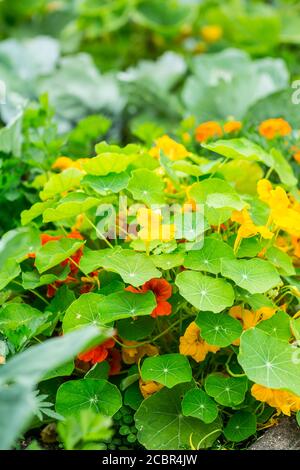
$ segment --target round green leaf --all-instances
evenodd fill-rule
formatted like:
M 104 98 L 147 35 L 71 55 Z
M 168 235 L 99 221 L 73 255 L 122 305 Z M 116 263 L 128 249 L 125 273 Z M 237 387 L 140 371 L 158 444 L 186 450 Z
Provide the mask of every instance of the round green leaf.
M 59 264 L 63 261 L 67 259 L 79 249 L 85 242 L 72 239 L 63 238 L 59 240 L 51 241 L 42 246 L 37 250 L 35 263 L 38 270 L 40 274 Z
M 241 323 L 237 320 L 233 318 L 226 313 L 216 315 L 210 312 L 200 312 L 197 317 L 196 320 L 197 325 L 201 328 L 201 337 L 210 344 L 222 347 L 225 347 L 229 345 L 235 340 L 239 338 L 242 332 L 242 328 Z
M 110 256 L 103 258 L 102 265 L 104 269 L 111 270 L 118 273 L 122 277 L 123 281 L 136 287 L 141 285 L 153 278 L 157 278 L 161 277 L 161 272 L 155 268 L 153 261 L 147 256 L 141 253 L 136 253 L 130 250 L 124 249 L 125 250 L 113 252 Z
M 255 415 L 249 412 L 245 411 L 240 411 L 231 416 L 224 430 L 224 434 L 227 439 L 234 442 L 240 442 L 245 440 L 256 432 L 256 427 L 257 423 Z
M 230 260 L 224 259 L 221 263 L 221 271 L 223 276 L 231 279 L 239 286 L 253 294 L 259 293 L 263 293 L 281 284 L 281 280 L 275 268 L 267 261 L 259 259 L 243 260 Z
M 221 269 L 221 260 L 225 258 L 226 259 L 235 259 L 233 251 L 231 247 L 225 243 L 221 241 L 211 237 L 212 238 L 207 237 L 204 241 L 203 248 L 199 250 L 192 251 L 187 254 L 184 261 L 184 267 L 200 271 L 206 271 L 211 273 L 216 274 L 220 273 Z
M 122 405 L 122 400 L 120 392 L 116 386 L 102 379 L 84 379 L 80 380 L 69 381 L 61 385 L 58 390 L 56 400 L 56 411 L 64 416 L 69 416 L 77 413 L 83 409 L 91 409 L 95 412 L 109 416 L 113 416 L 119 409 Z
M 227 406 L 235 406 L 243 402 L 248 385 L 247 377 L 226 377 L 223 375 L 218 373 L 214 373 L 209 375 L 206 379 L 205 384 L 205 390 L 208 394 L 214 398 L 216 402 L 222 405 Z
M 261 321 L 257 326 L 257 328 L 269 334 L 274 337 L 288 342 L 291 337 L 291 318 L 288 314 L 283 311 L 277 311 L 271 318 L 267 320 Z
M 244 332 L 241 336 L 241 342 L 238 359 L 239 362 L 250 380 L 254 382 L 269 388 L 288 390 L 300 396 L 300 369 L 299 350 L 295 347 L 287 342 L 279 339 L 257 328 L 253 328 Z
M 82 184 L 87 186 L 91 188 L 96 192 L 101 195 L 105 195 L 110 192 L 117 193 L 122 190 L 126 188 L 129 180 L 129 175 L 125 172 L 120 173 L 111 173 L 105 176 L 86 175 L 82 180 Z
M 129 318 L 128 319 L 117 321 L 117 327 L 118 335 L 122 338 L 128 340 L 138 340 L 143 339 L 150 335 L 153 331 L 155 327 L 155 320 L 151 316 L 147 317 Z
M 167 387 L 171 388 L 180 383 L 189 382 L 192 380 L 192 371 L 187 357 L 180 354 L 166 354 L 164 355 L 146 358 L 143 363 L 141 370 L 141 376 L 144 381 L 155 381 L 162 384 Z
M 153 450 L 181 450 L 190 447 L 191 438 L 195 447 L 201 442 L 200 448 L 205 448 L 210 447 L 220 434 L 220 422 L 218 419 L 210 424 L 206 424 L 195 418 L 182 416 L 181 406 L 182 396 L 193 386 L 190 384 L 180 384 L 170 389 L 165 388 L 143 401 L 135 415 L 135 421 L 138 432 L 138 440 L 146 449 Z
M 146 315 L 150 315 L 157 305 L 153 292 L 150 292 L 138 294 L 126 291 L 113 293 L 103 298 L 100 305 L 101 317 L 101 321 L 105 324 L 118 320 L 133 317 Z
M 217 418 L 218 414 L 218 410 L 217 406 L 213 400 L 201 389 L 196 388 L 190 390 L 184 395 L 182 403 L 182 411 L 185 416 L 191 416 L 199 419 L 205 423 L 211 423 Z
M 132 175 L 127 188 L 132 194 L 135 199 L 143 202 L 148 205 L 157 204 L 164 204 L 164 183 L 161 177 L 160 177 L 153 172 L 147 169 L 139 169 L 133 171 Z
M 234 301 L 234 293 L 233 289 L 229 283 L 222 279 L 215 279 L 197 272 L 185 271 L 177 275 L 176 280 L 176 285 L 178 286 L 180 294 L 189 302 L 199 310 L 210 311 L 217 313 L 232 305 Z
M 292 276 L 296 274 L 296 272 L 292 262 L 292 258 L 286 253 L 285 253 L 280 249 L 276 247 L 273 246 L 268 249 L 266 253 L 266 256 L 269 262 L 273 264 L 278 270 L 281 275 L 288 276 Z
M 126 170 L 129 165 L 135 160 L 137 159 L 138 155 L 136 154 L 114 153 L 112 152 L 107 152 L 102 154 L 92 158 L 91 158 L 83 164 L 83 168 L 87 173 L 89 175 L 104 176 L 110 173 L 120 173 Z
M 173 269 L 171 268 L 177 267 L 182 265 L 184 260 L 184 256 L 183 253 L 175 253 L 171 254 L 163 254 L 151 256 L 151 260 L 154 262 L 155 266 L 164 270 Z
M 63 321 L 63 329 L 64 333 L 76 329 L 80 328 L 84 326 L 91 325 L 99 326 L 103 324 L 101 319 L 100 308 L 100 304 L 104 296 L 92 292 L 90 293 L 83 294 L 70 305 L 66 311 Z

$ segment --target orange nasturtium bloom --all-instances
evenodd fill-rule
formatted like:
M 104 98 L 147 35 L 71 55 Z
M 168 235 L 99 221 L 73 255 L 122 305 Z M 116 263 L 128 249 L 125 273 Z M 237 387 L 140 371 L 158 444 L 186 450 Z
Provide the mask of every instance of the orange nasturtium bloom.
M 73 168 L 83 171 L 83 169 L 82 164 L 90 159 L 86 158 L 82 158 L 75 160 L 75 161 L 68 157 L 62 156 L 56 159 L 52 166 L 52 169 L 57 169 L 62 171 L 66 169 Z
M 89 350 L 82 353 L 78 354 L 78 359 L 85 362 L 90 362 L 93 364 L 99 363 L 104 361 L 108 357 L 109 351 L 107 351 L 115 346 L 115 341 L 111 338 L 110 338 L 100 345 L 97 346 L 90 349 Z
M 242 128 L 242 123 L 239 121 L 229 121 L 225 123 L 223 127 L 225 133 L 232 133 L 239 132 Z
M 153 292 L 156 298 L 157 305 L 150 315 L 154 318 L 160 316 L 167 316 L 171 314 L 172 310 L 172 305 L 166 300 L 171 297 L 172 293 L 172 288 L 170 284 L 164 279 L 159 279 L 153 278 L 145 283 L 141 288 L 137 289 L 132 286 L 128 286 L 125 290 L 135 293 L 139 294 L 151 291 Z
M 195 132 L 196 140 L 201 143 L 206 141 L 212 138 L 220 137 L 224 134 L 222 128 L 218 122 L 213 121 L 209 121 L 201 124 L 196 128 Z
M 290 134 L 292 132 L 292 128 L 288 122 L 281 118 L 277 118 L 275 119 L 269 119 L 262 122 L 259 127 L 259 133 L 264 137 L 269 140 L 273 139 L 276 137 L 286 136 Z
M 209 351 L 215 353 L 221 348 L 209 344 L 201 338 L 200 333 L 201 333 L 200 329 L 195 322 L 191 322 L 185 331 L 184 335 L 180 339 L 180 343 L 179 348 L 180 354 L 187 356 L 191 356 L 196 362 L 200 362 L 204 360 Z
M 282 412 L 284 414 L 290 416 L 291 412 L 295 412 L 300 411 L 300 397 L 291 392 L 284 390 L 279 390 L 266 387 L 258 384 L 254 384 L 251 389 L 251 393 L 254 398 L 259 401 L 266 403 L 272 407 L 276 408 L 278 412 Z
M 146 356 L 154 356 L 159 354 L 159 350 L 156 346 L 149 344 L 143 344 L 139 345 L 139 343 L 135 341 L 123 340 L 124 347 L 122 349 L 122 359 L 125 364 L 131 364 L 138 363 L 140 359 Z M 129 348 L 125 346 L 131 346 Z
M 216 42 L 222 38 L 223 32 L 222 28 L 218 25 L 206 25 L 201 28 L 201 34 L 204 40 L 208 43 L 212 43 Z
M 180 160 L 185 158 L 192 154 L 182 145 L 171 138 L 166 134 L 155 141 L 156 146 L 150 149 L 149 154 L 155 158 L 159 158 L 161 153 L 161 152 L 171 160 L 175 161 L 176 160 Z

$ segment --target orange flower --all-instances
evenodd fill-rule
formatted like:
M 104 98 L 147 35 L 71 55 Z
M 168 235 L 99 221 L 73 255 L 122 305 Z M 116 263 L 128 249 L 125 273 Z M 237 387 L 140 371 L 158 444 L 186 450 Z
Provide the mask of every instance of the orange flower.
M 221 348 L 209 344 L 201 338 L 200 333 L 200 329 L 195 322 L 191 322 L 187 328 L 184 334 L 180 339 L 180 343 L 179 348 L 180 354 L 187 356 L 191 356 L 196 362 L 200 362 L 204 360 L 209 351 L 215 353 Z
M 275 119 L 269 119 L 262 122 L 259 127 L 259 133 L 264 137 L 269 140 L 273 139 L 276 137 L 285 136 L 289 135 L 292 131 L 292 129 L 289 123 L 283 119 L 282 118 L 279 118 Z
M 245 309 L 240 305 L 232 306 L 229 311 L 229 315 L 241 321 L 244 330 L 254 327 L 261 321 L 266 320 L 272 317 L 276 312 L 276 308 L 270 307 L 262 307 L 256 311 L 252 311 Z
M 145 399 L 146 398 L 147 398 L 163 388 L 163 385 L 158 383 L 154 381 L 143 381 L 141 378 L 139 381 L 139 386 L 141 393 Z
M 104 361 L 108 356 L 108 350 L 113 348 L 115 345 L 115 341 L 111 338 L 106 341 L 100 345 L 97 346 L 85 352 L 78 354 L 78 359 L 84 362 L 90 362 L 93 364 L 99 363 Z
M 212 138 L 220 137 L 224 134 L 223 133 L 221 126 L 217 122 L 213 121 L 210 121 L 203 123 L 198 126 L 195 131 L 196 136 L 196 140 L 201 143 L 206 141 Z
M 281 412 L 286 415 L 290 417 L 292 411 L 295 412 L 300 411 L 300 397 L 291 392 L 284 390 L 279 390 L 266 387 L 258 384 L 254 384 L 251 389 L 251 393 L 254 398 L 259 401 L 266 403 L 270 406 L 276 408 L 279 413 Z
M 225 133 L 233 133 L 238 132 L 240 131 L 242 127 L 242 123 L 239 121 L 228 121 L 228 122 L 224 124 L 223 128 Z
M 74 161 L 70 158 L 69 157 L 61 156 L 56 159 L 52 166 L 52 169 L 58 169 L 62 171 L 69 168 L 75 168 L 79 170 L 83 171 L 83 169 L 82 164 L 90 159 L 86 158 L 82 158 Z
M 297 163 L 300 163 L 300 150 L 297 150 L 293 155 L 293 157 Z
M 166 316 L 171 314 L 172 308 L 171 304 L 166 300 L 171 297 L 172 293 L 172 288 L 170 284 L 164 279 L 158 279 L 154 278 L 145 283 L 139 290 L 129 285 L 125 290 L 138 294 L 147 292 L 151 291 L 155 294 L 157 304 L 156 308 L 152 311 L 151 315 L 154 319 L 158 316 Z
M 126 346 L 122 348 L 122 359 L 125 364 L 131 364 L 138 363 L 140 359 L 146 356 L 154 356 L 159 354 L 159 350 L 156 346 L 149 344 L 139 345 L 139 342 L 133 341 L 123 340 L 123 344 Z M 125 347 L 129 345 L 131 347 Z

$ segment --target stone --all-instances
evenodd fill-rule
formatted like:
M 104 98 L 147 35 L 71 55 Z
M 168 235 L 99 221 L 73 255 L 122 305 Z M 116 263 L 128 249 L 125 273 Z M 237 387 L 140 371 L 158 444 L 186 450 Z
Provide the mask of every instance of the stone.
M 263 435 L 253 444 L 248 448 L 251 450 L 300 450 L 300 429 L 294 417 L 284 417 L 279 420 L 279 423 L 271 428 L 267 429 Z

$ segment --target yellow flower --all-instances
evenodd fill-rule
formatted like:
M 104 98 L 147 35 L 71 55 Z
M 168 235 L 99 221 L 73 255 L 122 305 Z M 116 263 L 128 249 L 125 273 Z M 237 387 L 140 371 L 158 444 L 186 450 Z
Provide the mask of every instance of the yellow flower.
M 221 39 L 222 35 L 223 35 L 223 31 L 221 27 L 217 25 L 206 25 L 201 28 L 201 34 L 204 40 L 209 43 L 213 43 Z
M 223 128 L 225 133 L 231 133 L 238 132 L 240 131 L 242 127 L 242 123 L 239 121 L 228 121 L 228 122 L 224 124 Z
M 61 156 L 56 159 L 52 166 L 52 169 L 58 169 L 62 171 L 69 168 L 75 168 L 80 170 L 83 171 L 83 169 L 82 164 L 90 159 L 86 158 L 82 158 L 75 161 L 68 157 Z
M 137 212 L 137 222 L 141 227 L 138 233 L 139 238 L 144 241 L 149 242 L 153 240 L 169 241 L 175 238 L 175 224 L 162 224 L 162 216 L 160 211 L 153 211 L 150 209 L 144 208 L 140 208 Z
M 139 345 L 139 342 L 133 341 L 123 340 L 123 345 L 131 347 L 122 347 L 122 359 L 125 364 L 131 364 L 138 363 L 139 360 L 145 356 L 154 356 L 159 354 L 159 350 L 156 346 L 149 344 Z
M 251 237 L 259 234 L 265 239 L 270 239 L 273 237 L 273 233 L 265 226 L 258 226 L 254 224 L 247 209 L 245 208 L 240 211 L 234 211 L 231 217 L 231 220 L 240 224 L 234 246 L 234 251 L 237 251 L 238 248 L 242 239 Z
M 264 179 L 258 182 L 257 187 L 259 198 L 269 206 L 271 210 L 270 215 L 270 222 L 272 222 L 279 228 L 285 231 L 291 235 L 298 236 L 300 237 L 300 210 L 299 205 L 294 200 L 289 198 L 284 189 L 278 186 L 274 190 L 271 183 L 268 180 Z
M 141 393 L 145 399 L 146 398 L 147 398 L 163 388 L 163 385 L 158 383 L 154 381 L 143 381 L 141 378 L 139 381 L 139 386 Z
M 292 129 L 289 123 L 283 119 L 282 118 L 278 118 L 276 119 L 269 119 L 262 122 L 259 127 L 259 133 L 264 137 L 269 140 L 273 139 L 276 137 L 289 135 L 292 131 Z
M 259 401 L 266 403 L 270 406 L 276 408 L 278 412 L 281 412 L 286 415 L 290 416 L 292 411 L 296 412 L 300 410 L 300 397 L 296 395 L 291 392 L 284 390 L 278 390 L 269 388 L 258 384 L 254 384 L 251 389 L 251 393 L 254 398 Z
M 200 362 L 204 360 L 209 351 L 215 353 L 221 348 L 209 344 L 201 338 L 200 333 L 200 329 L 195 322 L 192 322 L 187 328 L 184 334 L 180 339 L 180 344 L 179 348 L 180 354 L 192 357 L 196 362 Z
M 180 160 L 185 158 L 191 155 L 183 145 L 178 143 L 167 135 L 164 135 L 155 141 L 156 146 L 149 150 L 149 154 L 156 158 L 160 157 L 161 152 L 171 160 Z
M 260 322 L 268 319 L 272 317 L 276 312 L 276 308 L 270 307 L 262 307 L 255 312 L 244 308 L 240 304 L 235 306 L 231 307 L 229 311 L 229 315 L 238 320 L 242 323 L 243 329 L 244 330 L 254 327 Z M 232 344 L 239 344 L 239 339 L 238 341 Z
M 223 131 L 219 123 L 215 121 L 208 121 L 201 124 L 197 127 L 195 131 L 196 139 L 199 143 L 205 142 L 209 139 L 213 138 L 220 137 L 223 135 Z

